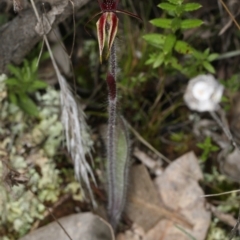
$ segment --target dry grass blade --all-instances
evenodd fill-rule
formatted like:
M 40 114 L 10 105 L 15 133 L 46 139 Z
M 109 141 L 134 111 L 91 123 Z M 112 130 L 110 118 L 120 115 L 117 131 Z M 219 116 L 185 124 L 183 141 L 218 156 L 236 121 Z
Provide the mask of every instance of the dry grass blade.
M 75 174 L 78 180 L 81 181 L 83 180 L 87 187 L 89 191 L 90 195 L 93 201 L 93 197 L 90 185 L 88 174 L 90 174 L 91 178 L 95 181 L 93 173 L 90 166 L 85 157 L 87 147 L 84 141 L 84 137 L 87 127 L 84 117 L 84 113 L 78 105 L 72 94 L 66 81 L 60 74 L 58 77 L 61 89 L 61 93 L 62 119 L 62 123 L 64 127 L 65 131 L 67 145 L 68 151 L 69 151 L 74 162 Z
M 59 82 L 60 88 L 60 93 L 62 112 L 62 123 L 65 131 L 68 151 L 69 151 L 74 163 L 75 174 L 78 180 L 86 185 L 87 188 L 94 206 L 96 205 L 90 185 L 89 174 L 96 185 L 94 176 L 91 168 L 85 157 L 87 147 L 83 137 L 87 130 L 87 126 L 84 118 L 84 114 L 82 110 L 75 99 L 70 89 L 68 84 L 65 79 L 60 72 L 51 49 L 47 36 L 43 34 L 43 39 L 49 52 L 51 60 Z M 31 3 L 38 21 L 41 25 L 41 19 L 35 5 L 33 0 L 31 0 Z

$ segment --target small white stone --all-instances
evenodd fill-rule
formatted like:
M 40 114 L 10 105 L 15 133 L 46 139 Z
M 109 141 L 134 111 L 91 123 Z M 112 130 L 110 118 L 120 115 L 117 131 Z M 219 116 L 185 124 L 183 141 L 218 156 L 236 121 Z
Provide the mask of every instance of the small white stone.
M 199 111 L 199 112 L 210 111 L 214 111 L 218 109 L 219 107 L 219 103 L 221 100 L 224 88 L 212 75 L 208 74 L 209 75 L 200 75 L 190 80 L 184 95 L 184 100 L 187 106 L 192 110 Z

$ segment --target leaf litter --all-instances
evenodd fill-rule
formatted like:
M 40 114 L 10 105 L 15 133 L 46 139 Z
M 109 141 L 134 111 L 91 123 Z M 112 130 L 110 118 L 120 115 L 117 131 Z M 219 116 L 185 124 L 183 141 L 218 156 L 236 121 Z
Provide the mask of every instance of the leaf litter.
M 171 163 L 160 175 L 155 178 L 153 183 L 146 169 L 143 165 L 135 166 L 131 174 L 130 190 L 130 195 L 126 212 L 128 216 L 134 223 L 131 229 L 118 235 L 117 240 L 133 240 L 137 239 L 152 240 L 160 239 L 163 240 L 186 240 L 190 239 L 201 240 L 205 239 L 211 220 L 211 212 L 205 208 L 205 199 L 201 197 L 204 193 L 198 183 L 203 177 L 198 161 L 193 152 L 189 152 Z M 139 231 L 142 233 L 140 238 L 137 234 Z M 131 188 L 131 184 L 135 187 Z

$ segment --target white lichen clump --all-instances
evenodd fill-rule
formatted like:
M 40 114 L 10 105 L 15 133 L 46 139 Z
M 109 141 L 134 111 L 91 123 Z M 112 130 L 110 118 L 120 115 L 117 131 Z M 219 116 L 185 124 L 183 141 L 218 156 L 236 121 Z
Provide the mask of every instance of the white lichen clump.
M 184 95 L 184 100 L 187 106 L 192 110 L 199 111 L 199 112 L 210 111 L 214 111 L 218 109 L 219 107 L 219 103 L 221 100 L 224 88 L 212 75 L 208 74 L 209 75 L 200 75 L 190 80 Z

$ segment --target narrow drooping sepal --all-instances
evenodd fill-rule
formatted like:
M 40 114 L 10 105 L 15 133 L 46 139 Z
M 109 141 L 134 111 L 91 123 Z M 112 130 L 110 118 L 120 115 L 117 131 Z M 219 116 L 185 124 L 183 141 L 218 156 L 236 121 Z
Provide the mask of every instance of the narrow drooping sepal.
M 108 13 L 103 13 L 101 17 L 99 19 L 96 24 L 97 26 L 97 33 L 99 46 L 100 62 L 102 62 L 102 57 L 103 49 L 105 44 L 106 34 L 106 25 L 107 17 Z
M 127 11 L 123 10 L 116 10 L 116 13 L 121 13 L 132 17 L 137 19 L 141 21 L 143 21 L 142 18 L 137 15 Z
M 111 48 L 116 36 L 118 28 L 118 21 L 119 21 L 115 13 L 111 12 L 109 12 L 108 15 L 108 22 L 107 20 L 109 28 L 108 31 L 108 48 L 107 59 L 110 53 Z

